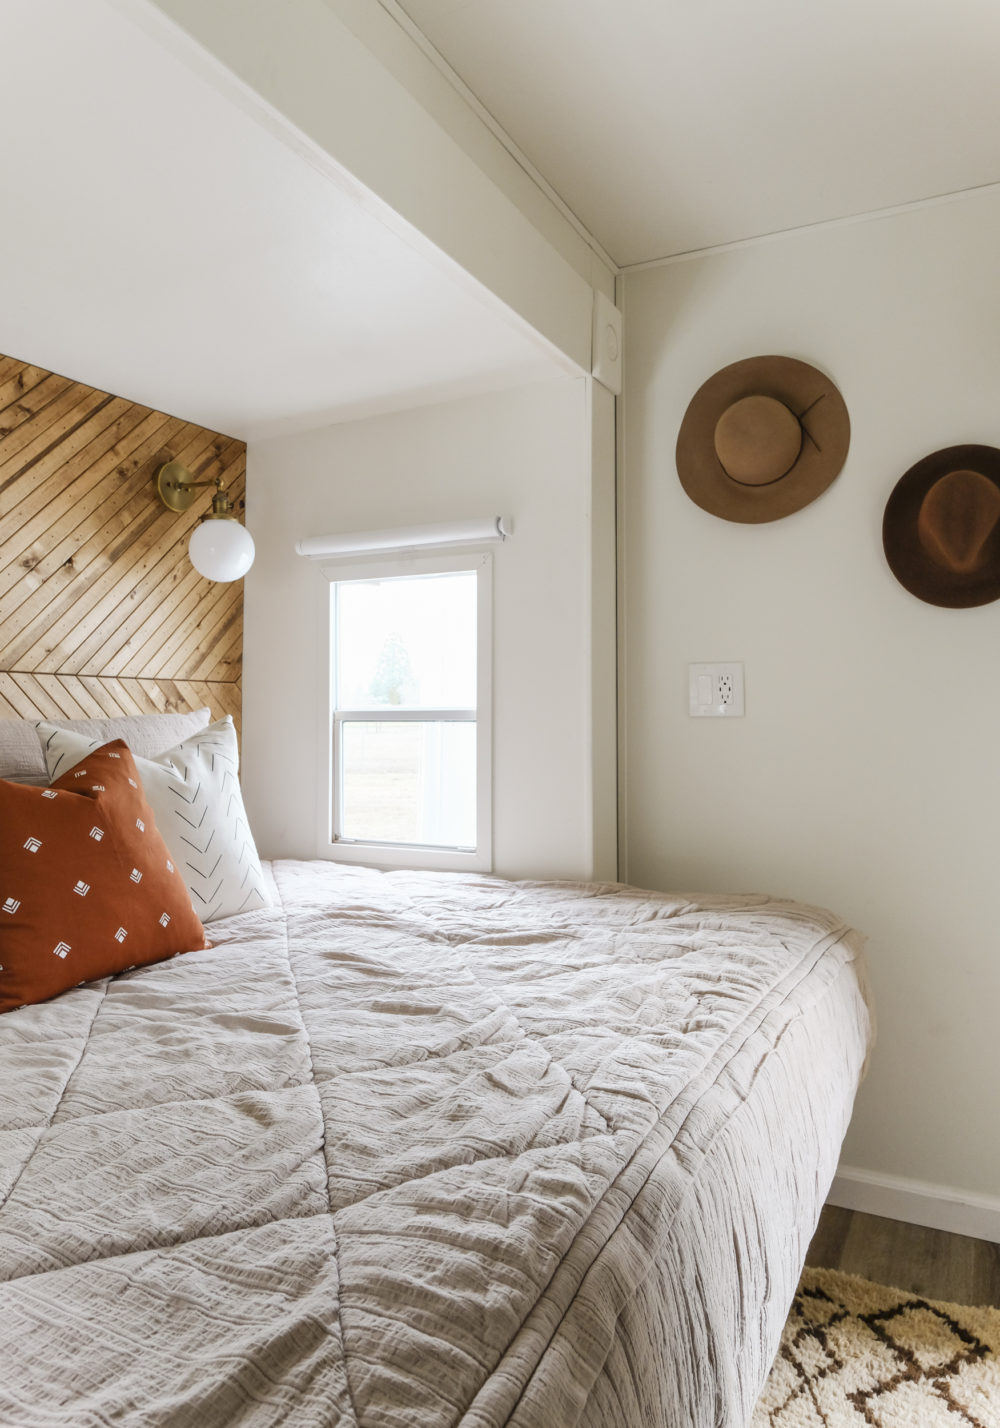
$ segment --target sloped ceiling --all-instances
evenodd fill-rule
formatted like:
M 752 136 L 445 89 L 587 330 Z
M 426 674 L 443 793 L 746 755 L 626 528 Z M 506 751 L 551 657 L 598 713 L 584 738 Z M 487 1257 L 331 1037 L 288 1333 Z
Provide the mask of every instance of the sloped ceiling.
M 411 19 L 620 266 L 625 266 L 799 226 L 877 210 L 1000 181 L 1000 7 L 995 0 L 646 0 L 474 0 L 383 0 L 386 8 Z
M 106 0 L 35 0 L 5 7 L 0 63 L 1 180 L 5 220 L 0 226 L 0 351 L 243 439 L 551 376 L 554 367 L 525 328 L 512 323 L 466 275 L 378 217 L 181 62 Z

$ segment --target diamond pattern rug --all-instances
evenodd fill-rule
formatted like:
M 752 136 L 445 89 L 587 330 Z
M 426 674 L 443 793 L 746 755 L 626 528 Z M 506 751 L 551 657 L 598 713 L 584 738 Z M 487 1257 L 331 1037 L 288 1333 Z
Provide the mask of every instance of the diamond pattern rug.
M 805 1269 L 783 1334 L 780 1349 L 753 1418 L 754 1428 L 1000 1428 L 1000 1309 L 970 1307 L 933 1301 L 832 1270 Z

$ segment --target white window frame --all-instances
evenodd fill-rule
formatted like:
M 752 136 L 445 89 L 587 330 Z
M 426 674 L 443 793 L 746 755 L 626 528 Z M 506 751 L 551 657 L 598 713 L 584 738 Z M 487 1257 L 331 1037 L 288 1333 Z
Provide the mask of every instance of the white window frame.
M 468 871 L 490 871 L 492 867 L 492 697 L 493 553 L 473 548 L 462 553 L 451 550 L 436 555 L 395 553 L 391 556 L 351 557 L 324 562 L 321 569 L 327 581 L 320 662 L 322 697 L 319 735 L 318 856 L 325 859 L 381 867 Z M 337 713 L 334 701 L 334 588 L 337 583 L 472 571 L 477 574 L 477 705 L 474 717 L 476 725 L 476 849 L 470 850 L 336 838 L 334 834 L 337 764 L 335 746 Z M 392 721 L 440 719 L 444 710 L 422 710 L 394 713 Z M 356 718 L 362 714 L 374 721 L 385 718 L 386 711 L 344 711 L 338 713 Z

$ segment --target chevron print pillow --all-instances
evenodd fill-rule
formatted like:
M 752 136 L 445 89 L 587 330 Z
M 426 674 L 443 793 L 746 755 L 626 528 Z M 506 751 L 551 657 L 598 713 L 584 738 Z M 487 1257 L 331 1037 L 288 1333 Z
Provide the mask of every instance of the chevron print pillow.
M 248 823 L 238 779 L 238 744 L 232 718 L 228 715 L 154 759 L 135 758 L 136 767 L 159 831 L 175 858 L 202 923 L 270 905 L 254 840 Z M 36 726 L 44 751 L 50 779 L 57 779 L 61 773 L 87 756 L 98 744 L 85 736 L 41 721 Z

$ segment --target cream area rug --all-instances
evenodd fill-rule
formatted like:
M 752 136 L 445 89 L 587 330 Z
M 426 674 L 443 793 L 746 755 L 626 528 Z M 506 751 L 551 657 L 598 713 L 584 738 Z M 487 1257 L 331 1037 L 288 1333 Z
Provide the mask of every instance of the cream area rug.
M 967 1428 L 1000 1428 L 1000 1310 L 936 1302 L 835 1271 L 808 1269 L 804 1272 L 782 1337 L 781 1346 L 752 1421 L 752 1428 Z

